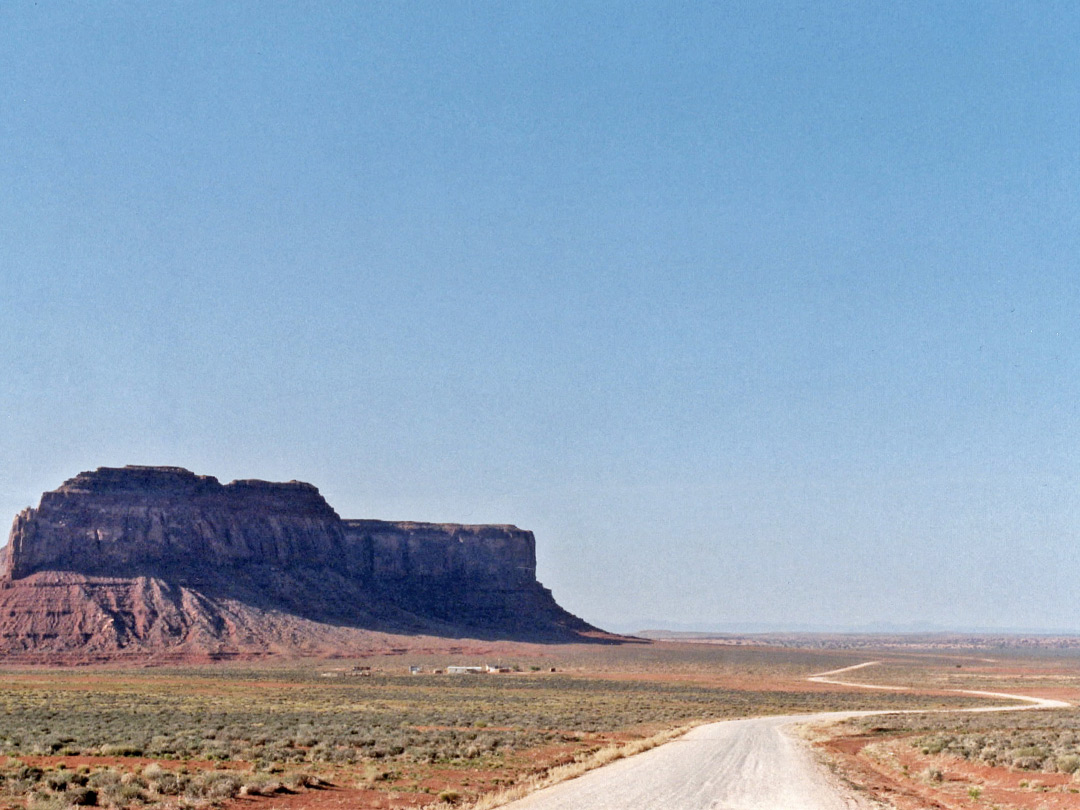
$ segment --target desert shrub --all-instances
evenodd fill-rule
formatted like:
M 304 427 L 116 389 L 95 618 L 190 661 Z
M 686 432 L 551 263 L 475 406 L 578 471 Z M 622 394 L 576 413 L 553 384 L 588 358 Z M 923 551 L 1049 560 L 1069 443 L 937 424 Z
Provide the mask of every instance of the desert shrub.
M 934 736 L 924 740 L 921 747 L 923 755 L 934 755 L 938 754 L 948 746 L 948 738 L 940 736 Z
M 243 783 L 240 777 L 234 773 L 210 771 L 199 775 L 197 779 L 193 780 L 192 784 L 198 785 L 199 796 L 214 801 L 220 801 L 233 798 L 238 795 Z
M 45 772 L 40 768 L 33 766 L 17 765 L 10 776 L 14 779 L 25 781 L 31 783 L 35 783 L 39 781 L 43 778 Z
M 66 810 L 68 803 L 64 797 L 53 794 L 34 793 L 30 797 L 27 804 L 28 810 Z
M 142 777 L 146 781 L 148 789 L 161 796 L 178 796 L 183 794 L 189 777 L 165 769 L 155 763 L 146 767 L 142 773 Z
M 43 780 L 47 787 L 54 791 L 66 791 L 69 785 L 75 780 L 82 778 L 70 770 L 61 769 L 45 775 Z
M 102 774 L 100 779 L 91 778 L 90 786 L 98 792 L 99 800 L 111 806 L 122 806 L 124 802 L 124 785 L 120 782 L 119 774 L 109 771 Z M 104 778 L 104 774 L 108 774 L 109 778 Z M 100 776 L 95 773 L 95 777 Z
M 1058 772 L 1073 774 L 1080 768 L 1080 755 L 1074 754 L 1069 754 L 1057 757 L 1056 764 Z
M 143 756 L 144 751 L 142 747 L 128 743 L 121 743 L 119 744 L 105 744 L 101 746 L 99 752 L 101 756 L 122 757 L 138 757 Z
M 282 780 L 287 787 L 293 790 L 299 790 L 308 787 L 317 787 L 322 784 L 319 779 L 305 772 L 292 772 L 283 775 Z
M 99 788 L 107 788 L 114 785 L 119 786 L 121 779 L 120 774 L 113 770 L 105 769 L 94 772 L 89 776 L 88 783 L 91 787 Z
M 98 792 L 92 788 L 79 786 L 81 787 L 74 787 L 67 791 L 65 797 L 68 803 L 74 806 L 95 806 L 98 802 Z
M 122 781 L 117 790 L 112 793 L 118 798 L 118 804 L 129 804 L 137 802 L 144 802 L 148 795 L 140 784 L 134 782 L 124 783 Z
M 8 796 L 17 797 L 25 796 L 34 789 L 35 784 L 27 780 L 19 779 L 7 779 L 3 784 L 3 794 Z
M 263 773 L 261 774 L 257 773 L 244 780 L 239 792 L 240 795 L 270 796 L 278 793 L 287 792 L 288 790 L 282 781 L 268 774 Z

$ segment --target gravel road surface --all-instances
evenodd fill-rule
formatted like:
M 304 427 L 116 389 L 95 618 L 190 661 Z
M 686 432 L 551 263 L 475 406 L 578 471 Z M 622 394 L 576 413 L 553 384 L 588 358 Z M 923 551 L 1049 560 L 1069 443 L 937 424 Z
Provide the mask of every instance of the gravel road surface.
M 720 722 L 698 727 L 683 737 L 652 750 L 612 764 L 537 793 L 506 806 L 506 810 L 702 810 L 710 808 L 737 810 L 853 810 L 872 807 L 841 788 L 813 759 L 805 745 L 784 731 L 790 725 L 818 720 L 837 720 L 861 713 L 830 713 L 821 715 L 772 717 Z

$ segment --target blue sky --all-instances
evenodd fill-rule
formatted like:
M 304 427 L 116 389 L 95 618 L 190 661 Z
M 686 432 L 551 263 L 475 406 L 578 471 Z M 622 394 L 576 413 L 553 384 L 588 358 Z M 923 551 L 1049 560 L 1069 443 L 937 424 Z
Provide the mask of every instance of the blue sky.
M 719 627 L 735 623 L 1080 628 L 1080 368 L 1080 14 L 1073 3 L 722 3 L 99 3 L 76 8 L 13 1 L 0 9 L 0 514 L 11 515 L 80 470 L 129 463 L 181 465 L 214 476 L 311 480 L 343 516 L 514 523 L 537 531 L 540 577 L 566 606 L 596 623 L 627 626 L 640 621 Z

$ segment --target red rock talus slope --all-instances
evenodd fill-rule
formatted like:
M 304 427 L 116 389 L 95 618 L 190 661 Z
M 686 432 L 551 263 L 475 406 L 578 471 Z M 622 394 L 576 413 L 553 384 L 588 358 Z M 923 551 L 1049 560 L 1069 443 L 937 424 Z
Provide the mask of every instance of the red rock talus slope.
M 125 467 L 78 474 L 15 518 L 7 549 L 0 553 L 0 655 L 9 660 L 107 659 L 127 655 L 174 655 L 180 658 L 356 652 L 393 646 L 391 635 L 557 642 L 596 637 L 598 630 L 563 610 L 535 578 L 535 547 L 532 533 L 509 526 L 469 526 L 340 519 L 312 485 L 296 482 L 237 481 L 228 484 L 175 467 Z

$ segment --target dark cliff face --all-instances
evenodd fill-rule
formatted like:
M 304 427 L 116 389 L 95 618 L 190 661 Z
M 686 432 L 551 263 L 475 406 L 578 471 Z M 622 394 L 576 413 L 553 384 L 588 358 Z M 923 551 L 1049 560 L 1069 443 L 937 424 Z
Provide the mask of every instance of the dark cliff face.
M 44 493 L 39 508 L 26 510 L 16 517 L 10 537 L 11 552 L 6 573 L 16 579 L 42 569 L 115 574 L 152 569 L 200 570 L 210 566 L 254 561 L 281 567 L 298 563 L 330 566 L 344 555 L 340 518 L 312 485 L 296 482 L 237 481 L 223 486 L 213 477 L 196 475 L 181 468 L 130 467 L 81 473 L 52 492 Z
M 419 582 L 456 580 L 483 583 L 486 588 L 517 588 L 535 582 L 535 540 L 532 533 L 509 525 L 468 525 L 366 520 L 347 520 L 343 522 L 346 545 L 354 572 L 360 577 L 389 583 L 410 580 Z
M 565 640 L 595 629 L 560 608 L 535 578 L 535 542 L 532 533 L 512 526 L 477 526 L 341 519 L 312 485 L 299 482 L 277 483 L 249 480 L 221 484 L 217 479 L 170 467 L 124 467 L 81 473 L 42 497 L 39 507 L 22 511 L 14 520 L 7 552 L 0 552 L 0 588 L 10 588 L 46 575 L 160 581 L 174 587 L 195 588 L 200 599 L 230 599 L 258 609 L 336 625 L 399 632 L 538 640 Z

